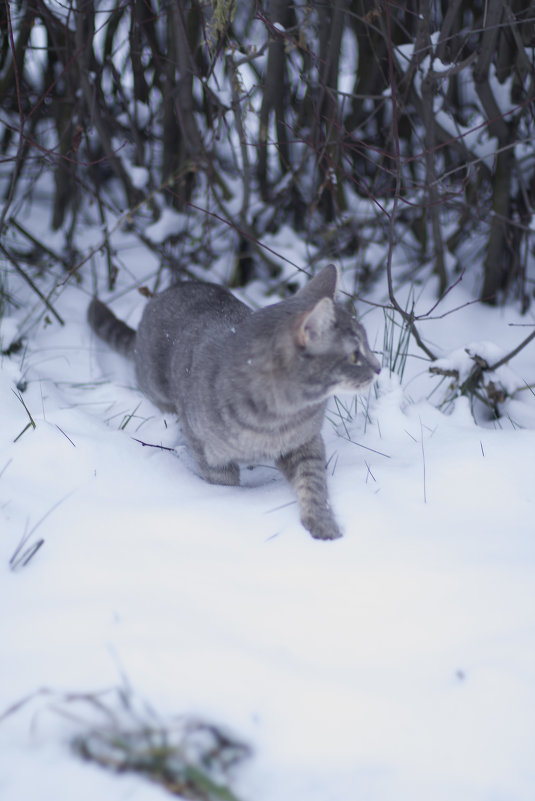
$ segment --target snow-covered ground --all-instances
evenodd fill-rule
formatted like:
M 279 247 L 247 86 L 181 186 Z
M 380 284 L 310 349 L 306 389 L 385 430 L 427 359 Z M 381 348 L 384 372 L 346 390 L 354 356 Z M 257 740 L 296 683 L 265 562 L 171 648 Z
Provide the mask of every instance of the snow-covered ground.
M 252 748 L 252 755 L 236 773 L 234 789 L 244 801 L 530 801 L 535 798 L 535 402 L 529 389 L 510 401 L 499 424 L 474 424 L 466 398 L 456 399 L 445 412 L 436 409 L 438 379 L 427 376 L 425 362 L 410 358 L 402 382 L 385 368 L 376 387 L 346 415 L 334 404 L 325 426 L 332 500 L 346 536 L 337 542 L 315 542 L 301 527 L 289 487 L 270 465 L 243 471 L 243 488 L 214 487 L 198 478 L 182 445 L 176 420 L 163 416 L 135 390 L 130 368 L 90 335 L 84 313 L 93 287 L 87 275 L 81 284 L 71 279 L 53 302 L 67 324 L 29 325 L 28 308 L 12 311 L 0 322 L 0 345 L 4 351 L 25 327 L 31 331 L 22 351 L 2 358 L 0 373 L 1 446 L 0 457 L 0 713 L 12 709 L 0 722 L 0 797 L 5 801 L 163 800 L 167 792 L 133 775 L 116 776 L 75 757 L 69 739 L 84 728 L 84 712 L 69 715 L 71 697 L 125 686 L 164 721 L 185 714 L 222 725 Z M 449 317 L 425 323 L 424 336 L 459 367 L 459 351 L 472 343 L 494 342 L 505 354 L 530 332 L 516 311 L 468 306 Z M 504 382 L 535 383 L 534 343 L 503 369 Z M 145 301 L 135 290 L 116 293 L 115 311 L 134 324 Z M 140 249 L 128 253 L 131 287 L 154 269 Z M 370 341 L 381 351 L 385 324 L 381 309 L 365 316 Z M 37 309 L 37 298 L 11 275 L 8 288 Z M 461 283 L 446 299 L 450 309 L 471 298 Z M 45 541 L 25 566 L 24 557 L 40 539 Z M 176 448 L 176 453 L 142 445 L 139 441 Z M 422 291 L 422 308 L 434 301 Z

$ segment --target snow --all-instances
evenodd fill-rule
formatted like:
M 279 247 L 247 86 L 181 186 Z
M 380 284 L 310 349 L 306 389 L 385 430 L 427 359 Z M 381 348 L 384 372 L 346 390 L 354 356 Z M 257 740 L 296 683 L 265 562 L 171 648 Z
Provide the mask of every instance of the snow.
M 154 223 L 147 227 L 144 234 L 152 241 L 157 244 L 164 242 L 167 238 L 178 235 L 185 227 L 185 215 L 166 207 L 162 209 L 160 218 Z
M 468 344 L 464 347 L 456 350 L 444 358 L 436 360 L 433 367 L 442 370 L 454 371 L 458 373 L 458 381 L 462 384 L 467 380 L 475 365 L 477 359 L 482 360 L 489 366 L 495 365 L 507 355 L 504 350 L 492 342 L 476 342 Z M 525 385 L 521 376 L 517 375 L 513 369 L 505 364 L 495 370 L 488 370 L 485 375 L 485 379 L 499 384 L 511 396 Z
M 132 182 L 133 186 L 138 189 L 142 189 L 146 187 L 149 181 L 149 172 L 147 168 L 132 165 L 128 165 L 128 169 Z
M 153 801 L 167 797 L 164 790 L 132 775 L 117 776 L 80 761 L 70 750 L 69 739 L 95 718 L 88 710 L 70 716 L 68 694 L 91 694 L 125 685 L 164 720 L 187 714 L 225 726 L 254 752 L 237 773 L 235 791 L 245 801 L 452 801 L 532 801 L 535 782 L 535 661 L 534 500 L 535 424 L 519 429 L 514 412 L 519 405 L 528 422 L 535 406 L 529 391 L 509 401 L 500 424 L 475 423 L 466 397 L 457 397 L 447 414 L 426 398 L 436 383 L 419 360 L 411 358 L 402 381 L 384 369 L 376 387 L 345 414 L 333 404 L 325 424 L 332 502 L 346 535 L 336 542 L 316 542 L 302 529 L 289 487 L 270 465 L 243 470 L 243 488 L 209 486 L 197 476 L 172 415 L 164 416 L 137 392 L 130 367 L 93 338 L 84 320 L 91 281 L 72 282 L 55 301 L 67 326 L 40 320 L 22 351 L 1 358 L 0 579 L 0 715 L 23 699 L 27 702 L 0 720 L 0 793 L 3 801 L 125 799 Z M 443 347 L 444 365 L 467 367 L 466 346 L 497 360 L 527 335 L 517 311 L 465 306 L 468 289 L 458 285 L 439 310 L 464 308 L 448 317 L 429 321 L 424 336 Z M 134 325 L 145 300 L 125 283 L 147 272 L 146 252 L 129 248 L 129 276 L 121 270 L 114 309 Z M 0 343 L 6 351 L 27 318 L 27 310 L 11 311 L 1 322 Z M 509 366 L 524 382 L 533 383 L 533 342 Z M 8 564 L 26 532 L 23 553 L 40 539 L 45 541 L 27 565 L 10 571 Z M 380 309 L 363 318 L 372 344 L 382 342 L 384 319 Z M 285 229 L 280 242 L 268 241 L 298 264 L 304 255 Z M 10 275 L 10 291 L 34 307 L 37 300 Z M 147 235 L 160 242 L 173 216 Z M 432 296 L 422 289 L 418 306 L 432 308 Z M 176 447 L 176 453 L 139 443 Z
M 483 161 L 490 167 L 493 163 L 498 145 L 498 141 L 496 137 L 488 137 L 487 122 L 485 118 L 479 114 L 475 114 L 469 125 L 464 126 L 456 122 L 449 113 L 437 109 L 436 114 L 437 123 L 454 138 L 462 139 L 467 149 Z
M 511 76 L 501 83 L 497 76 L 497 70 L 495 64 L 489 66 L 489 81 L 492 91 L 495 100 L 501 113 L 507 115 L 514 107 L 512 99 L 513 77 Z

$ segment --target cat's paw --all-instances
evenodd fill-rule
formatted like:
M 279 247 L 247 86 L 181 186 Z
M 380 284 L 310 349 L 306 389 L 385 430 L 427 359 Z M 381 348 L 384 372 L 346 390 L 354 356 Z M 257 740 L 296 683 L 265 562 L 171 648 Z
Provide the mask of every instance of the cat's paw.
M 327 516 L 322 516 L 318 517 L 311 517 L 303 518 L 302 521 L 303 526 L 307 529 L 313 538 L 324 540 L 331 540 L 340 538 L 343 536 L 342 532 L 333 517 Z

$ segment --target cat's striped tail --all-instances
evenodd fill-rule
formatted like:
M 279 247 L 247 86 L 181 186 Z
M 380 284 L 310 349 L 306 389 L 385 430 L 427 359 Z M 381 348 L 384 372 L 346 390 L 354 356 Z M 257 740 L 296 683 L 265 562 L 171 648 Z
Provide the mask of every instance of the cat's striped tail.
M 89 305 L 87 313 L 87 319 L 92 330 L 104 341 L 115 350 L 121 354 L 128 357 L 132 357 L 135 344 L 136 332 L 123 322 L 116 317 L 106 305 L 96 298 L 94 298 Z

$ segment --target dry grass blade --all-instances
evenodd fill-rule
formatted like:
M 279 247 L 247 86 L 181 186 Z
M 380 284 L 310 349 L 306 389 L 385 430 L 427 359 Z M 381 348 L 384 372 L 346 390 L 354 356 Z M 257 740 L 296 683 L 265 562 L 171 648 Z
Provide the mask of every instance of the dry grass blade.
M 36 428 L 36 424 L 24 400 L 20 391 L 16 392 L 12 390 L 13 393 L 17 398 L 20 402 L 24 408 L 28 416 L 29 420 L 28 424 L 24 428 L 16 437 L 12 442 L 17 442 L 27 430 L 31 427 L 35 430 Z
M 37 522 L 29 531 L 25 533 L 9 561 L 9 567 L 14 572 L 28 565 L 31 560 L 40 549 L 45 541 L 42 537 L 28 547 L 26 547 L 32 536 L 38 528 L 73 492 L 70 492 L 54 504 Z
M 23 549 L 29 538 L 30 534 L 29 534 L 24 537 L 11 558 L 9 563 L 10 569 L 14 572 L 23 567 L 27 566 L 31 560 L 42 546 L 44 544 L 45 540 L 41 538 L 27 548 Z

